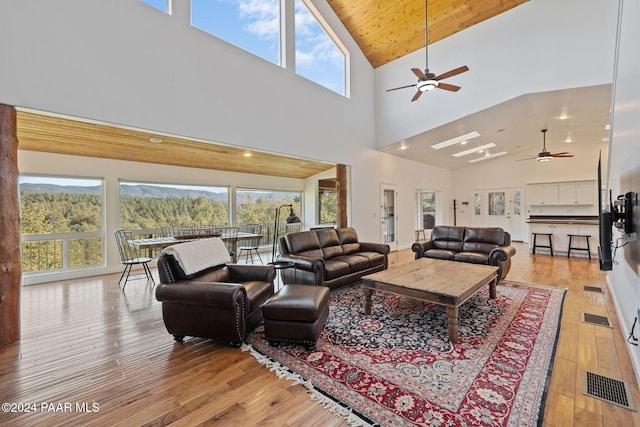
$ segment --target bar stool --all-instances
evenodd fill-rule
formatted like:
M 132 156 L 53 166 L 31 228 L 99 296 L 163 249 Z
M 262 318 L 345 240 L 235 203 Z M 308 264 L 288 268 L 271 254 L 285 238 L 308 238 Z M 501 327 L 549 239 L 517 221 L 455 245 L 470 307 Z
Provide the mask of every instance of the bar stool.
M 582 235 L 568 234 L 569 240 L 569 245 L 568 249 L 567 258 L 569 258 L 571 250 L 586 251 L 587 251 L 590 261 L 591 259 L 590 246 L 589 241 L 590 235 Z M 586 242 L 586 248 L 577 247 L 573 247 L 572 244 L 572 238 L 573 238 L 576 237 L 578 238 L 581 237 L 585 238 Z
M 536 248 L 546 248 L 550 249 L 550 253 L 553 258 L 553 256 L 552 233 L 532 233 L 534 237 L 533 242 L 533 252 L 531 253 L 535 254 L 536 252 Z M 548 245 L 537 244 L 537 236 L 539 235 L 548 236 Z
M 426 240 L 425 230 L 423 229 L 417 229 L 419 230 L 415 230 L 415 241 L 419 241 L 420 239 L 420 235 L 422 235 L 422 239 L 425 240 Z

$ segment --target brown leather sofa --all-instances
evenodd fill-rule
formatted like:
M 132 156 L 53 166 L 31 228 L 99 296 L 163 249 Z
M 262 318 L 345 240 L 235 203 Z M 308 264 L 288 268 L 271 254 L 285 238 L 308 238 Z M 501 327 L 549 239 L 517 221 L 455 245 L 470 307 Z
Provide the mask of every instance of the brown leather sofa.
M 262 306 L 274 293 L 275 268 L 273 266 L 255 265 L 224 264 L 212 267 L 191 275 L 186 275 L 172 255 L 161 254 L 157 263 L 161 283 L 156 287 L 156 298 L 162 302 L 163 319 L 168 332 L 173 335 L 176 341 L 182 341 L 185 336 L 194 336 L 228 341 L 233 346 L 240 346 L 248 333 L 256 327 L 262 319 Z
M 322 286 L 326 286 L 333 289 L 359 281 L 362 276 L 387 269 L 388 261 L 389 245 L 376 243 L 359 242 L 356 230 L 351 227 L 333 229 L 319 229 L 307 231 L 289 233 L 279 239 L 279 248 L 280 254 L 277 261 L 295 263 L 295 268 L 282 270 L 285 284 L 304 284 Z
M 422 242 L 416 242 L 412 246 L 416 259 L 424 257 L 498 266 L 498 280 L 502 280 L 510 270 L 511 258 L 516 252 L 515 248 L 511 245 L 511 237 L 509 233 L 500 228 L 482 227 L 437 226 L 432 229 L 430 241 Z

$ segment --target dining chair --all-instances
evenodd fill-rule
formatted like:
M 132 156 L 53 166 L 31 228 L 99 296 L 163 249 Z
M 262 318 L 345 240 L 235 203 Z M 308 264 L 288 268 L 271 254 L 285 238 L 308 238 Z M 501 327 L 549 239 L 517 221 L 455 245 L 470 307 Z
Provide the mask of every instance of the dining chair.
M 242 225 L 238 227 L 239 234 L 242 233 L 248 233 L 258 235 L 257 237 L 241 240 L 241 245 L 238 249 L 238 259 L 241 259 L 243 252 L 245 252 L 245 263 L 248 264 L 250 259 L 252 264 L 254 264 L 254 252 L 261 264 L 264 264 L 259 253 L 259 247 L 262 236 L 262 231 L 263 227 L 262 224 L 248 224 L 246 225 Z
M 141 256 L 137 247 L 130 242 L 133 240 L 133 233 L 128 230 L 118 230 L 114 232 L 118 248 L 120 254 L 121 264 L 124 265 L 124 270 L 118 282 L 119 287 L 123 278 L 125 279 L 121 289 L 124 290 L 129 279 L 132 267 L 136 265 L 142 265 L 148 283 L 149 279 L 155 287 L 155 283 L 148 265 L 152 258 Z
M 220 236 L 224 243 L 230 255 L 231 262 L 235 262 L 237 258 L 237 241 L 238 227 L 228 226 L 218 226 L 214 225 L 212 226 L 208 226 L 211 231 L 216 234 Z

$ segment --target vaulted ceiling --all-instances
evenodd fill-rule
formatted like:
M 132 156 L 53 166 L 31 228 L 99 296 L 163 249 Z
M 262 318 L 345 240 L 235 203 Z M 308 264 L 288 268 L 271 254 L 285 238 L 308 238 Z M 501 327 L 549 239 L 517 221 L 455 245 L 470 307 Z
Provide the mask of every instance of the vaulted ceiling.
M 333 164 L 269 153 L 252 152 L 251 163 L 247 161 L 245 149 L 204 141 L 196 141 L 169 135 L 158 135 L 148 131 L 131 129 L 24 111 L 18 115 L 20 149 L 165 164 L 216 169 L 246 173 L 254 173 L 295 178 L 305 178 L 335 167 Z M 425 0 L 327 0 L 374 68 L 397 59 L 425 47 Z M 528 0 L 430 0 L 428 4 L 428 39 L 430 44 L 442 39 L 525 3 Z M 438 157 L 427 149 L 426 140 L 442 140 L 456 136 L 459 129 L 477 130 L 482 124 L 493 123 L 491 119 L 497 110 L 492 108 L 478 114 L 386 147 L 383 151 L 406 158 L 453 169 L 468 165 L 466 159 L 452 158 L 449 152 Z M 557 91 L 548 96 L 555 96 L 552 100 L 531 94 L 516 101 L 516 106 L 506 103 L 495 108 L 522 110 L 517 105 L 527 106 L 533 102 L 544 103 L 572 100 L 579 104 L 598 106 L 597 116 L 585 114 L 582 122 L 570 124 L 575 127 L 596 134 L 595 128 L 604 129 L 603 123 L 607 120 L 608 98 L 600 93 L 608 88 L 598 88 L 588 100 L 582 91 Z M 518 146 L 509 147 L 509 152 L 531 154 L 539 151 L 539 129 L 532 123 L 531 126 L 514 126 L 509 136 L 510 140 L 521 142 Z M 151 138 L 162 138 L 164 143 L 156 144 L 150 143 Z M 541 113 L 537 111 L 538 122 L 549 122 L 549 117 L 538 117 Z M 86 141 L 100 141 L 100 144 L 86 144 Z M 552 135 L 560 137 L 561 132 L 557 131 Z M 400 151 L 405 145 L 413 148 Z
M 328 2 L 374 68 L 378 67 L 424 47 L 425 43 L 425 0 L 328 0 Z M 428 39 L 431 44 L 528 1 L 529 0 L 430 0 L 428 4 Z

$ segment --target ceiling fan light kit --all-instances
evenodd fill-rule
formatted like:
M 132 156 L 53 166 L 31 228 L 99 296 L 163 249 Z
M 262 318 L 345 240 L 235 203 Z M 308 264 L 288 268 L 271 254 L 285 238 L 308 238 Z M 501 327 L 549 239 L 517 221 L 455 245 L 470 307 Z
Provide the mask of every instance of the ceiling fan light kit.
M 417 68 L 412 68 L 411 71 L 419 78 L 416 84 L 409 85 L 388 89 L 387 92 L 406 88 L 415 87 L 416 93 L 411 100 L 412 102 L 417 100 L 423 92 L 427 92 L 437 88 L 453 92 L 460 90 L 460 86 L 440 82 L 440 80 L 451 77 L 469 70 L 469 68 L 465 65 L 436 76 L 435 74 L 429 72 L 428 55 L 428 30 L 427 23 L 428 19 L 427 6 L 427 0 L 425 0 L 425 54 L 426 64 L 424 72 Z
M 546 162 L 550 161 L 554 158 L 561 158 L 574 157 L 574 155 L 567 152 L 552 153 L 546 149 L 546 135 L 547 129 L 542 129 L 541 131 L 543 134 L 543 150 L 535 157 L 520 159 L 521 160 L 530 160 L 535 159 L 539 162 Z
M 439 83 L 437 81 L 433 80 L 428 80 L 420 81 L 420 79 L 416 85 L 416 89 L 421 92 L 425 92 L 430 91 L 438 87 Z

